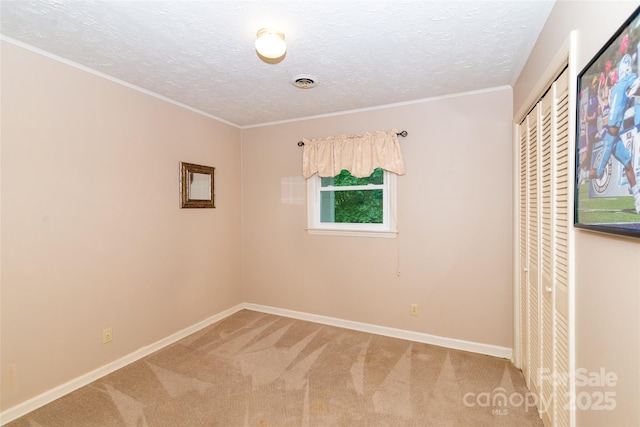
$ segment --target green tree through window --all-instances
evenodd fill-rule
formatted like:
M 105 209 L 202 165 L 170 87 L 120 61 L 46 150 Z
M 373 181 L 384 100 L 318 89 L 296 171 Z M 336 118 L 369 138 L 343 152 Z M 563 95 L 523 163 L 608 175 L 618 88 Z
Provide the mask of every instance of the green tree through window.
M 383 198 L 384 170 L 378 167 L 369 177 L 361 178 L 354 177 L 345 169 L 338 176 L 326 178 L 321 178 L 321 222 L 346 223 L 360 223 L 383 224 Z

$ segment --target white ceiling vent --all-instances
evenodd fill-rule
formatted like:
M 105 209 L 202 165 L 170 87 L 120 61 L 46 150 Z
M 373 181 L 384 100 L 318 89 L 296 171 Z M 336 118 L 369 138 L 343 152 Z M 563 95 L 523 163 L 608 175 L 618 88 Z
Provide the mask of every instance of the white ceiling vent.
M 292 77 L 290 81 L 293 85 L 299 88 L 304 89 L 309 89 L 314 87 L 318 85 L 318 81 L 316 77 L 308 74 L 301 74 Z

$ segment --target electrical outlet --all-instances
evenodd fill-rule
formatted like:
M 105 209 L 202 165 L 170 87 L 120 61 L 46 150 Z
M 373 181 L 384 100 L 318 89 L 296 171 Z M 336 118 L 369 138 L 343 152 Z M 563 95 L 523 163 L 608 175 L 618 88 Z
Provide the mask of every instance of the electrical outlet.
M 110 327 L 103 330 L 103 343 L 105 344 L 111 342 L 113 338 L 113 332 L 111 327 Z
M 411 316 L 418 316 L 418 305 L 416 304 L 411 304 L 410 307 L 410 312 Z

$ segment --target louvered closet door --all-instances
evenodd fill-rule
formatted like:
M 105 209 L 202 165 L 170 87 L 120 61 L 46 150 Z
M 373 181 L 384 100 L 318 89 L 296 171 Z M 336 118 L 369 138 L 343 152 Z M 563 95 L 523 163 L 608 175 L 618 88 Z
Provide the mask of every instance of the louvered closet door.
M 569 386 L 568 382 L 569 362 L 569 250 L 569 178 L 569 114 L 568 71 L 565 71 L 553 84 L 549 90 L 521 124 L 519 131 L 519 174 L 518 245 L 520 265 L 519 278 L 520 341 L 522 370 L 529 389 L 538 396 L 538 409 L 546 426 L 569 426 L 571 421 L 568 409 Z
M 562 427 L 570 425 L 569 398 L 569 381 L 570 363 L 569 344 L 570 340 L 569 329 L 569 279 L 570 275 L 569 260 L 570 249 L 569 240 L 569 233 L 571 209 L 570 204 L 570 181 L 571 177 L 569 162 L 571 154 L 569 140 L 569 72 L 566 70 L 554 83 L 555 101 L 555 134 L 553 164 L 553 206 L 552 213 L 553 223 L 553 290 L 554 308 L 553 313 L 554 329 L 554 370 L 556 374 L 553 417 L 550 425 Z
M 540 102 L 541 124 L 541 133 L 540 137 L 541 149 L 540 167 L 541 219 L 541 292 L 540 296 L 541 308 L 541 362 L 538 380 L 540 396 L 546 399 L 540 401 L 539 409 L 546 425 L 553 425 L 554 399 L 546 397 L 552 397 L 554 393 L 554 385 L 551 376 L 555 369 L 554 356 L 554 319 L 553 312 L 554 308 L 553 289 L 553 237 L 552 216 L 552 147 L 555 127 L 554 92 L 553 87 Z
M 529 339 L 528 343 L 529 375 L 529 389 L 535 394 L 539 394 L 539 386 L 538 375 L 540 368 L 542 345 L 540 338 L 541 334 L 540 313 L 541 309 L 540 298 L 540 278 L 539 274 L 540 250 L 539 173 L 539 126 L 540 104 L 528 116 L 528 180 L 527 184 L 528 200 L 527 218 L 528 234 L 528 254 L 527 271 L 528 281 L 527 285 L 528 293 L 527 306 Z
M 520 145 L 519 148 L 519 207 L 518 211 L 519 219 L 519 263 L 520 267 L 519 280 L 519 309 L 520 353 L 521 369 L 528 385 L 530 373 L 528 351 L 529 346 L 528 321 L 528 248 L 528 168 L 528 117 L 520 127 L 519 132 Z

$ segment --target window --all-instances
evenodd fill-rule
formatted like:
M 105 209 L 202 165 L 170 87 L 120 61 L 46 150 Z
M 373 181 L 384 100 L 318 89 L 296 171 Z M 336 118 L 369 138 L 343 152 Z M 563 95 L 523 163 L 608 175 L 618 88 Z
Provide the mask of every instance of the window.
M 370 176 L 363 178 L 353 177 L 346 169 L 334 177 L 322 178 L 315 174 L 308 179 L 308 231 L 312 234 L 324 234 L 357 235 L 383 237 L 396 237 L 395 223 L 395 175 L 377 167 Z

